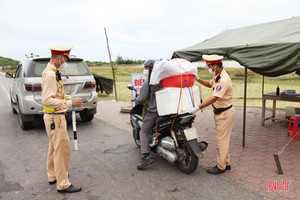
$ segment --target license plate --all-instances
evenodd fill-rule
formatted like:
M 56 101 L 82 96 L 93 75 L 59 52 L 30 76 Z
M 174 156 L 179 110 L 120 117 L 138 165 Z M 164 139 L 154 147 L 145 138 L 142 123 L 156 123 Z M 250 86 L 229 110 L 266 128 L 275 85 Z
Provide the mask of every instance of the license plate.
M 193 128 L 185 129 L 184 132 L 187 139 L 187 141 L 194 140 L 192 139 L 197 139 L 198 137 L 197 131 L 195 127 L 191 127 Z

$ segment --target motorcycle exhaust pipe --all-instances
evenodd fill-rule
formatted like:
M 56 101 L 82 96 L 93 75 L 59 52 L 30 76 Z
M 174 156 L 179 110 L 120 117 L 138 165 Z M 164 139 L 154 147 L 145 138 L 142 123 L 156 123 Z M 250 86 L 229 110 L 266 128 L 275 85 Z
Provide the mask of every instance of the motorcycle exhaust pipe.
M 174 153 L 167 150 L 159 146 L 157 146 L 156 150 L 158 154 L 164 158 L 169 162 L 171 163 L 175 162 L 178 159 L 176 154 L 174 151 Z
M 208 143 L 206 141 L 202 141 L 197 144 L 199 145 L 201 152 L 202 152 L 206 150 L 208 146 Z

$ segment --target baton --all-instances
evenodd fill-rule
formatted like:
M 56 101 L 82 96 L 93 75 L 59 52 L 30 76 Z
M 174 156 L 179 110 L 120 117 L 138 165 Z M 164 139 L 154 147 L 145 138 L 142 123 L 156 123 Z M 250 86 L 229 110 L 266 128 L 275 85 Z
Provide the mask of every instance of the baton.
M 74 142 L 74 149 L 75 151 L 78 150 L 77 138 L 76 125 L 76 114 L 74 108 L 72 111 L 72 122 L 73 128 Z
M 285 149 L 290 143 L 291 142 L 293 141 L 298 134 L 299 132 L 300 134 L 300 131 L 298 131 L 297 134 L 295 134 L 289 142 L 276 154 L 272 155 L 274 156 L 274 158 L 277 168 L 277 173 L 279 174 L 283 174 L 283 171 L 280 163 L 279 156 Z
M 202 91 L 201 86 L 199 86 L 200 96 L 200 103 L 202 104 L 203 103 L 202 96 Z M 201 112 L 203 112 L 203 109 L 201 109 Z

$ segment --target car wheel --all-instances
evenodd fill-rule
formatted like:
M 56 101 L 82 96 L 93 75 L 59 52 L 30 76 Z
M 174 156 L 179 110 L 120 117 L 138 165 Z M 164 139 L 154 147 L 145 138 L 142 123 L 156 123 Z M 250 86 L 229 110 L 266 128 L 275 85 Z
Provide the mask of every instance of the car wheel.
M 94 117 L 94 114 L 88 114 L 85 112 L 79 112 L 80 116 L 82 120 L 82 121 L 87 122 L 91 121 Z
M 14 109 L 12 98 L 11 100 L 11 109 L 13 114 L 17 114 L 18 113 L 15 108 Z
M 28 122 L 24 122 L 23 117 L 24 119 L 24 116 L 21 112 L 20 108 L 18 105 L 19 115 L 18 113 L 19 118 L 20 126 L 23 130 L 28 130 L 32 128 L 33 127 L 33 123 L 32 121 Z

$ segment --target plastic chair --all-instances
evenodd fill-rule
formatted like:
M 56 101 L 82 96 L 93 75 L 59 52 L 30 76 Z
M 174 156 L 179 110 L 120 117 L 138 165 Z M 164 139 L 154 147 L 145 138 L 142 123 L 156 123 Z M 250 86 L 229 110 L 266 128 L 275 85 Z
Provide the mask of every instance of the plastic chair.
M 296 140 L 296 137 L 299 136 L 300 136 L 300 129 L 298 129 L 298 123 L 300 119 L 300 115 L 292 115 L 290 118 L 290 120 L 287 134 L 288 137 L 291 133 L 292 135 L 293 140 Z M 294 125 L 292 129 L 292 122 L 294 119 Z

